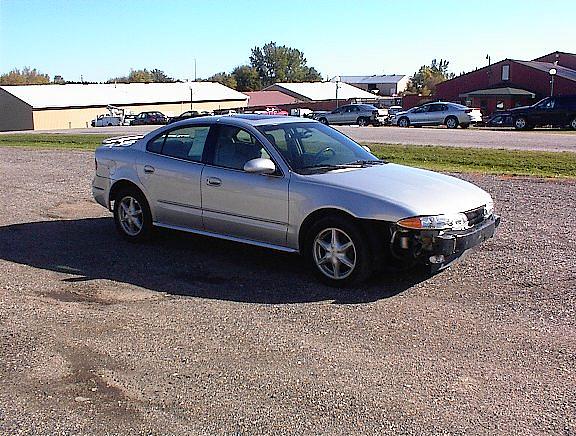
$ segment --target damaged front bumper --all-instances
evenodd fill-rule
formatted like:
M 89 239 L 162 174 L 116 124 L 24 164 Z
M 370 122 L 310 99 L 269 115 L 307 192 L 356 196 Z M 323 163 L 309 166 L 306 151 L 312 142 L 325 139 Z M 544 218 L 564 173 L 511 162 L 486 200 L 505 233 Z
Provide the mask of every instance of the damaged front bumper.
M 432 272 L 437 272 L 447 267 L 467 251 L 494 236 L 496 229 L 500 223 L 500 217 L 496 215 L 491 216 L 475 226 L 465 230 L 457 231 L 449 230 L 445 231 L 429 230 L 418 231 L 414 230 L 406 230 L 399 228 L 395 231 L 392 237 L 392 253 L 401 260 L 415 260 L 429 265 Z

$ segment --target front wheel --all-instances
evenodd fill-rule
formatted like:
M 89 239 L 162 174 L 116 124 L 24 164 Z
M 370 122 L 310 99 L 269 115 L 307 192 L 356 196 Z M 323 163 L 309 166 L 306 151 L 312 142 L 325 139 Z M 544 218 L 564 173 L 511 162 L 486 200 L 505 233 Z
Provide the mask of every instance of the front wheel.
M 576 130 L 576 117 L 574 117 L 571 121 L 569 125 L 572 130 Z
M 372 259 L 368 240 L 361 229 L 349 219 L 337 216 L 322 219 L 313 225 L 308 235 L 306 246 L 307 256 L 312 267 L 318 277 L 330 286 L 343 287 L 362 283 L 369 277 L 373 270 Z
M 470 127 L 470 124 L 466 123 L 464 125 L 464 123 L 460 125 L 462 129 L 466 129 Z
M 120 190 L 115 198 L 114 205 L 114 218 L 117 231 L 123 238 L 131 242 L 141 242 L 150 238 L 152 231 L 152 219 L 149 207 L 145 197 L 137 188 L 126 188 Z
M 328 125 L 328 122 L 326 118 L 321 118 L 320 117 L 319 122 L 325 125 Z
M 407 117 L 403 117 L 399 119 L 397 125 L 404 128 L 409 127 L 410 123 L 409 119 Z

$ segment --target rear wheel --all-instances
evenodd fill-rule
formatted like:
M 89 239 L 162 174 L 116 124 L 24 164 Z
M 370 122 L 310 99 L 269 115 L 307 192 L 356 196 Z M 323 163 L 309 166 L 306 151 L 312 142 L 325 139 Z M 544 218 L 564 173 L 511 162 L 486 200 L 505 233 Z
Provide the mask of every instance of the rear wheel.
M 114 217 L 116 228 L 120 235 L 125 239 L 132 242 L 140 242 L 150 238 L 152 231 L 152 219 L 149 207 L 145 197 L 138 189 L 129 187 L 120 190 L 115 197 L 114 206 Z
M 445 121 L 445 125 L 450 129 L 454 129 L 458 127 L 459 123 L 458 119 L 457 118 L 453 116 L 448 116 Z
M 323 218 L 313 225 L 308 234 L 306 245 L 307 256 L 313 270 L 320 279 L 331 286 L 342 287 L 359 284 L 367 279 L 372 272 L 373 268 L 369 242 L 363 231 L 349 219 L 338 216 Z
M 320 117 L 319 122 L 325 125 L 328 125 L 328 122 L 326 118 L 321 118 Z
M 364 117 L 359 117 L 357 120 L 357 122 L 358 126 L 363 127 L 368 125 L 368 119 Z
M 400 127 L 408 127 L 410 126 L 410 122 L 408 118 L 406 117 L 401 117 L 398 121 L 397 125 Z
M 573 130 L 576 130 L 576 117 L 575 117 L 571 120 L 570 124 L 570 128 Z
M 514 125 L 515 129 L 520 130 L 525 130 L 529 128 L 529 125 L 526 118 L 524 117 L 518 117 L 514 119 Z

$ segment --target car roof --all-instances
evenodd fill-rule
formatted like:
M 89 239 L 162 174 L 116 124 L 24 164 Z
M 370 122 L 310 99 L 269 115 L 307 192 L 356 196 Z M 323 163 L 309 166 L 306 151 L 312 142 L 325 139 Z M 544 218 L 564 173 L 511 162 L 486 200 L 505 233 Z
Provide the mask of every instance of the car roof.
M 307 118 L 278 115 L 252 114 L 232 114 L 230 115 L 225 115 L 207 116 L 182 120 L 170 125 L 173 126 L 180 126 L 202 124 L 215 124 L 223 122 L 227 124 L 231 124 L 240 127 L 246 127 L 250 126 L 255 127 L 266 125 L 273 125 L 298 122 L 299 123 L 318 123 L 318 121 Z

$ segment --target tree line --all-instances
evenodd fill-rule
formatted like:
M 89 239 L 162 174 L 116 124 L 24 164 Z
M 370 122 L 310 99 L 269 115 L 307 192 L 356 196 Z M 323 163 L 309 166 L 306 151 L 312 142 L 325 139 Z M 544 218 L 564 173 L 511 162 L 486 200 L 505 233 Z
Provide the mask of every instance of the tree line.
M 308 66 L 304 53 L 297 49 L 283 45 L 279 46 L 274 42 L 270 42 L 260 47 L 254 47 L 251 51 L 248 64 L 240 65 L 229 72 L 220 72 L 199 81 L 206 81 L 217 82 L 242 92 L 260 90 L 277 82 L 310 82 L 323 80 L 321 74 L 313 67 Z M 440 58 L 438 62 L 435 58 L 430 65 L 424 65 L 411 76 L 406 92 L 419 94 L 423 96 L 433 95 L 437 84 L 456 76 L 448 70 L 449 62 Z M 42 73 L 35 68 L 24 67 L 22 70 L 14 69 L 7 73 L 0 75 L 0 85 L 86 83 L 82 80 L 78 82 L 65 80 L 61 75 L 55 75 L 52 81 L 48 75 Z M 183 82 L 168 76 L 162 69 L 131 69 L 127 75 L 108 79 L 105 83 L 162 83 Z

